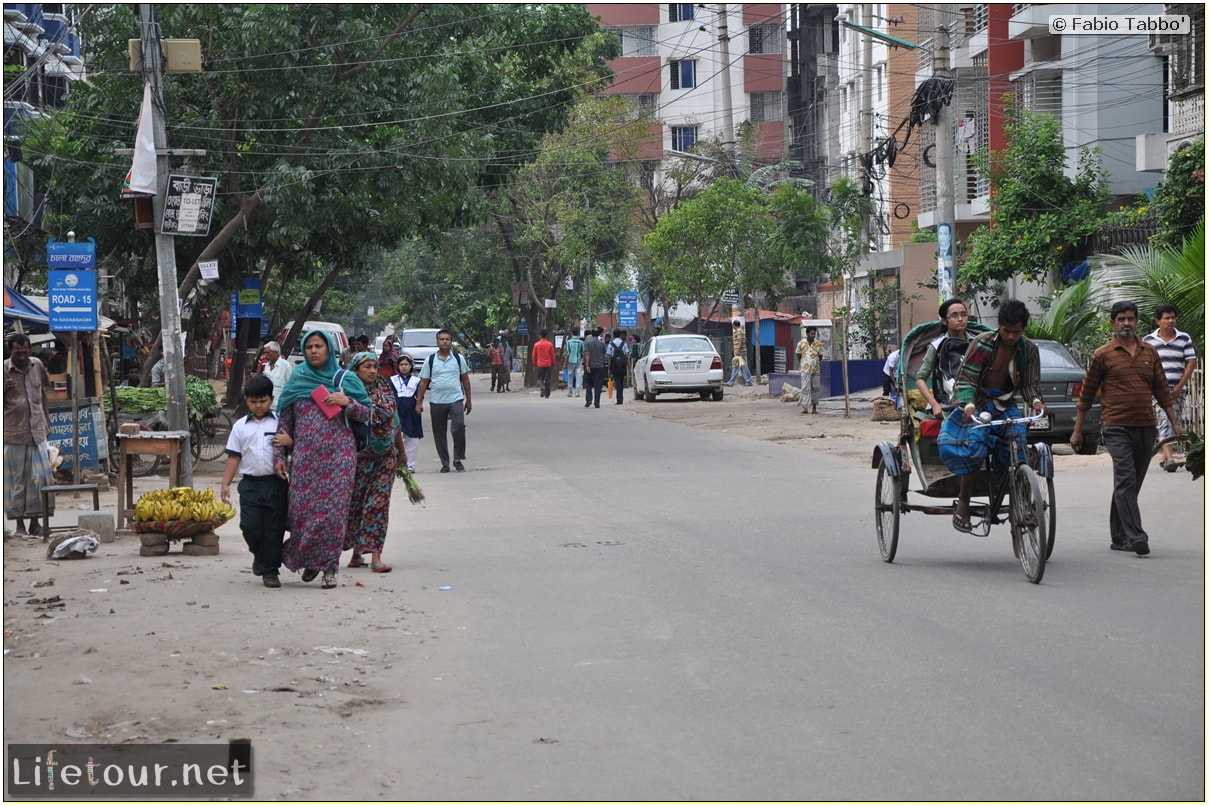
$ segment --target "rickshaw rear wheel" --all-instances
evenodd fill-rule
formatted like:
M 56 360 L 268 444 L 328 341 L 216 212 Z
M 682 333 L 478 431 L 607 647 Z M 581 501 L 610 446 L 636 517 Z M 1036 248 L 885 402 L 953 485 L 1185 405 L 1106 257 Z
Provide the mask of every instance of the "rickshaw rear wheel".
M 1043 577 L 1048 550 L 1046 535 L 1047 521 L 1039 481 L 1031 467 L 1022 464 L 1013 469 L 1011 481 L 1009 514 L 1014 546 L 1022 567 L 1030 582 L 1039 583 Z
M 902 477 L 891 473 L 884 461 L 878 467 L 875 495 L 875 522 L 878 544 L 884 561 L 890 564 L 894 560 L 897 549 L 901 508 Z

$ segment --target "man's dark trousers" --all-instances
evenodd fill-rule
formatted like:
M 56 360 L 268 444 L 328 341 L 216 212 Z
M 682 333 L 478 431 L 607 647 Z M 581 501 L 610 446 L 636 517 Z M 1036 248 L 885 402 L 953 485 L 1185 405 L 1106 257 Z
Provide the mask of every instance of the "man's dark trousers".
M 450 468 L 450 458 L 448 448 L 447 431 L 452 430 L 454 453 L 453 459 L 460 462 L 466 458 L 465 421 L 464 400 L 459 400 L 449 404 L 429 404 L 432 430 L 436 449 L 443 468 Z M 452 421 L 451 430 L 448 424 Z
M 600 407 L 601 398 L 605 372 L 603 368 L 587 368 L 584 386 L 585 392 L 585 407 L 594 403 L 596 408 Z
M 1151 460 L 1157 433 L 1157 427 L 1121 426 L 1106 426 L 1102 430 L 1106 450 L 1113 460 L 1113 492 L 1110 513 L 1110 536 L 1113 544 L 1131 549 L 1136 541 L 1148 542 L 1148 536 L 1142 526 L 1138 497 Z

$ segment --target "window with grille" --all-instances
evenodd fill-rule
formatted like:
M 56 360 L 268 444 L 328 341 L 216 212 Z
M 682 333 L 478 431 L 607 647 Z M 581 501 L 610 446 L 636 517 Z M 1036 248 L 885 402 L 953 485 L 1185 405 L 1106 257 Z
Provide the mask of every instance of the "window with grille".
M 697 141 L 698 126 L 672 126 L 671 133 L 672 150 L 679 151 L 687 151 L 693 147 Z
M 989 150 L 989 105 L 987 76 L 988 72 L 987 53 L 982 53 L 974 58 L 969 89 L 964 92 L 961 100 L 964 119 L 959 120 L 957 146 L 958 154 L 963 155 L 965 164 L 967 199 L 989 198 L 990 193 L 990 181 L 988 177 L 980 176 L 975 166 L 975 157 L 979 154 L 987 154 Z
M 1205 60 L 1203 15 L 1198 21 L 1194 15 L 1191 34 L 1176 38 L 1176 45 L 1169 58 L 1171 94 L 1176 95 L 1195 89 L 1203 90 L 1205 81 Z
M 669 22 L 674 22 L 691 21 L 695 19 L 695 4 L 669 4 L 668 8 L 669 12 Z
M 656 26 L 623 26 L 618 27 L 607 28 L 606 31 L 615 35 L 621 40 L 621 56 L 625 57 L 644 56 L 657 56 L 656 41 Z
M 917 145 L 920 156 L 919 184 L 920 202 L 920 213 L 935 212 L 937 208 L 936 168 L 936 147 L 935 125 L 927 124 L 915 129 L 918 133 Z M 933 166 L 926 165 L 929 160 Z
M 1016 97 L 1021 106 L 1035 113 L 1048 113 L 1061 120 L 1062 108 L 1062 75 L 1058 72 L 1052 73 L 1031 73 L 1016 83 Z
M 626 100 L 627 107 L 631 114 L 645 118 L 653 118 L 656 114 L 658 103 L 658 98 L 657 94 L 649 93 L 641 94 L 623 94 L 622 97 Z
M 748 53 L 753 54 L 777 54 L 781 52 L 781 35 L 780 26 L 776 24 L 757 24 L 748 27 Z
M 672 90 L 683 89 L 689 89 L 696 86 L 695 75 L 695 60 L 674 60 L 669 62 L 670 72 L 670 86 Z
M 988 4 L 977 4 L 972 7 L 963 8 L 966 24 L 966 32 L 971 35 L 979 33 L 987 29 L 989 20 L 989 13 Z
M 781 93 L 777 91 L 749 92 L 750 102 L 750 121 L 755 122 L 761 122 L 778 121 L 783 119 Z

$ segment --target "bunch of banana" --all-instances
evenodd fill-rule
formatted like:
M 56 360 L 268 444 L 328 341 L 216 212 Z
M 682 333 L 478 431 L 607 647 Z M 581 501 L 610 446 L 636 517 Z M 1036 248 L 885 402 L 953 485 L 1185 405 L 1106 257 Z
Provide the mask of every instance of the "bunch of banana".
M 167 490 L 157 490 L 146 493 L 139 498 L 135 505 L 135 520 L 141 522 L 176 521 L 206 521 L 219 520 L 225 522 L 236 514 L 233 506 L 216 498 L 212 490 L 197 490 L 187 487 L 177 487 Z

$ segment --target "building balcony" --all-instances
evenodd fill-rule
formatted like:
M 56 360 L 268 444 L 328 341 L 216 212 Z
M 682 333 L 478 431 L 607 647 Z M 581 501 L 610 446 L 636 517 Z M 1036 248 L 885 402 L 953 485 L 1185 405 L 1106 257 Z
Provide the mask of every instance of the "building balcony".
M 1079 13 L 1076 4 L 1019 4 L 1014 7 L 1009 23 L 1008 34 L 1010 40 L 1028 39 L 1050 35 L 1049 28 L 1049 20 L 1052 15 L 1067 15 Z
M 975 58 L 988 50 L 989 44 L 989 32 L 985 29 L 968 37 L 963 46 L 956 49 L 953 55 L 953 66 L 958 69 L 973 67 Z
M 5 4 L 5 21 L 10 23 L 31 37 L 36 37 L 44 32 L 42 4 Z M 10 20 L 10 11 L 12 15 Z
M 58 53 L 62 55 L 70 53 L 70 48 L 66 41 L 71 34 L 70 24 L 64 15 L 56 14 L 45 14 L 44 19 L 44 33 L 42 38 L 48 51 Z

